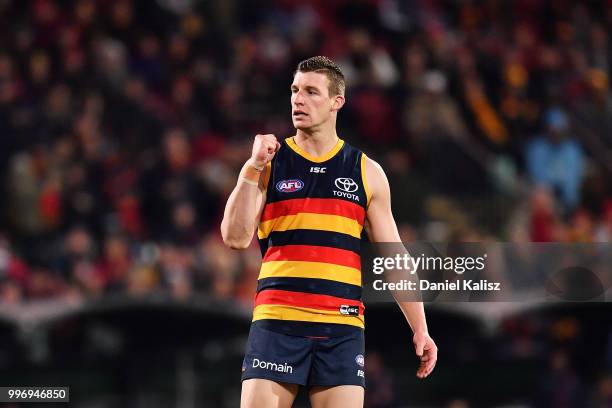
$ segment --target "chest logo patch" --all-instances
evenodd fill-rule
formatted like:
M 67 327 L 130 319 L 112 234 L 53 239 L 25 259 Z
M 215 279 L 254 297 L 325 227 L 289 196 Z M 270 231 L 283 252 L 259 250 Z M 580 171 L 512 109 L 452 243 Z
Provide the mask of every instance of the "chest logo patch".
M 358 188 L 358 184 L 351 178 L 337 178 L 335 181 L 335 186 L 339 189 L 345 192 L 350 193 L 356 192 Z
M 304 182 L 298 179 L 290 179 L 286 180 L 282 180 L 276 183 L 276 188 L 279 192 L 286 193 L 290 193 L 295 192 L 301 190 L 304 186 Z

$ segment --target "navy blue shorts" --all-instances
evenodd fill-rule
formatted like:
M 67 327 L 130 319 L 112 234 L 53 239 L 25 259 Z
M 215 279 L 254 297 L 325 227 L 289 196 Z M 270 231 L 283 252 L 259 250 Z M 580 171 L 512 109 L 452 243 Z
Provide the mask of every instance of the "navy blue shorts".
M 321 386 L 354 385 L 365 387 L 364 352 L 364 331 L 358 328 L 349 334 L 338 337 L 308 337 L 296 336 L 268 330 L 254 322 L 251 326 L 244 360 L 242 368 L 242 380 L 257 378 L 272 380 L 278 382 L 297 384 L 304 386 Z

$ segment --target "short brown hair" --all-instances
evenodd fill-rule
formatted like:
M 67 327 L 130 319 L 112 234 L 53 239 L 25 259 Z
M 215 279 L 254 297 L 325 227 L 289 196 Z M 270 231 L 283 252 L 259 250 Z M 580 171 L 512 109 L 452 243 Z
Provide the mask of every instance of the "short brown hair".
M 343 74 L 337 64 L 330 59 L 324 56 L 315 56 L 302 61 L 298 65 L 296 72 L 294 74 L 298 72 L 317 72 L 325 74 L 330 82 L 329 87 L 329 92 L 330 96 L 342 95 L 343 96 L 345 92 L 345 79 Z

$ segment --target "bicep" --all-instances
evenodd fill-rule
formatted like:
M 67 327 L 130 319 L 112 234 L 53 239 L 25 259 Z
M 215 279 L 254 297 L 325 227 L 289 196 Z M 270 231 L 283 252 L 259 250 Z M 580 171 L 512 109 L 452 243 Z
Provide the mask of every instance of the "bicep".
M 370 160 L 366 169 L 366 176 L 371 187 L 372 193 L 371 201 L 366 214 L 366 231 L 371 242 L 401 242 L 391 208 L 391 198 L 389 184 L 384 172 L 380 166 Z

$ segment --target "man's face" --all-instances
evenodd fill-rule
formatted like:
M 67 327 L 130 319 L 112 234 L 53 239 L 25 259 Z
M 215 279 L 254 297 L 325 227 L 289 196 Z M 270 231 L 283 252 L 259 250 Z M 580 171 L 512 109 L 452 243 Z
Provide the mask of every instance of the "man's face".
M 315 128 L 329 120 L 334 112 L 338 110 L 343 101 L 342 97 L 329 95 L 329 80 L 325 74 L 316 72 L 296 72 L 291 88 L 292 121 L 295 129 L 310 129 Z

